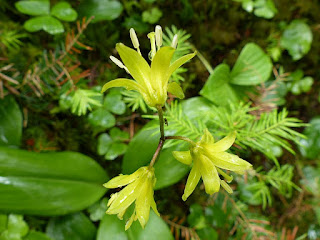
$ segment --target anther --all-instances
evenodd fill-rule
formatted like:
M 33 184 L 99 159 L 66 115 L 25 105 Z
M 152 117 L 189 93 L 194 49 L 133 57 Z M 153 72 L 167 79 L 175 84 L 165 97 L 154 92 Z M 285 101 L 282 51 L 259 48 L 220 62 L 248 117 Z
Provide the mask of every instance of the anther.
M 110 60 L 114 62 L 117 66 L 123 69 L 128 73 L 130 74 L 126 66 L 118 59 L 113 56 L 110 56 Z
M 135 47 L 140 55 L 141 55 L 141 53 L 139 47 L 140 46 L 139 43 L 135 30 L 132 28 L 131 27 L 130 32 L 129 30 L 131 40 L 134 47 L 134 49 Z
M 179 35 L 175 34 L 172 41 L 171 46 L 171 47 L 176 48 L 178 43 L 178 36 Z
M 233 191 L 229 185 L 223 180 L 221 180 L 220 183 L 223 188 L 230 194 L 234 192 Z
M 159 50 L 162 45 L 162 29 L 160 25 L 157 25 L 155 28 L 156 46 L 157 44 L 158 50 Z
M 149 58 L 152 62 L 154 55 L 155 57 L 156 51 L 155 35 L 155 32 L 151 32 L 146 36 L 150 39 L 151 47 L 151 51 L 149 53 Z

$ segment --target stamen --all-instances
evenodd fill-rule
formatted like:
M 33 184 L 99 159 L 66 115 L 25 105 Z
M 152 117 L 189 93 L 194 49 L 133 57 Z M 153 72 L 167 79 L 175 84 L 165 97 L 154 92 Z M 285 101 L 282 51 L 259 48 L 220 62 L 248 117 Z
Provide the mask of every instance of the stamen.
M 158 51 L 162 45 L 162 29 L 160 25 L 157 25 L 155 29 L 156 44 L 158 48 Z
M 223 188 L 230 194 L 234 193 L 233 192 L 233 191 L 229 185 L 223 180 L 221 180 L 220 183 Z
M 172 41 L 171 46 L 171 47 L 176 48 L 178 43 L 178 36 L 179 35 L 175 34 Z
M 219 174 L 223 176 L 228 183 L 229 183 L 233 180 L 233 176 L 230 176 L 228 175 L 223 171 L 217 167 L 218 168 L 216 168 Z
M 151 32 L 146 36 L 150 39 L 151 47 L 151 51 L 149 53 L 149 58 L 152 62 L 154 55 L 155 57 L 156 51 L 155 35 L 155 32 Z
M 135 31 L 132 27 L 129 32 L 130 33 L 130 37 L 133 44 L 134 48 L 136 48 L 138 53 L 141 55 L 141 53 L 139 47 L 139 45 L 140 47 L 139 42 Z
M 111 61 L 112 61 L 119 67 L 123 69 L 128 73 L 130 74 L 130 73 L 125 65 L 118 59 L 113 56 L 111 56 L 109 57 Z

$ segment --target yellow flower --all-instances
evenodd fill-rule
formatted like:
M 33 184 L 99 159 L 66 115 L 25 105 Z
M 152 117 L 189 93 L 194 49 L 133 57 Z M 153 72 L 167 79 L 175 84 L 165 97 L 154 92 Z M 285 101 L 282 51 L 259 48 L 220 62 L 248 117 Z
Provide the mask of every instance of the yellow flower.
M 176 82 L 168 83 L 171 74 L 182 65 L 195 56 L 195 53 L 185 55 L 178 59 L 172 63 L 170 62 L 175 51 L 175 47 L 161 47 L 162 43 L 162 34 L 161 27 L 157 25 L 156 31 L 148 34 L 151 42 L 151 51 L 149 54 L 151 61 L 151 67 L 142 56 L 139 47 L 139 43 L 136 35 L 133 29 L 130 29 L 130 36 L 134 47 L 137 51 L 128 47 L 121 43 L 116 44 L 116 48 L 123 62 L 124 63 L 112 56 L 109 58 L 120 67 L 126 70 L 134 79 L 133 80 L 122 78 L 116 79 L 109 82 L 104 85 L 101 92 L 103 92 L 112 87 L 124 87 L 129 90 L 134 90 L 139 92 L 143 97 L 145 101 L 150 107 L 154 107 L 158 105 L 163 106 L 167 99 L 167 92 L 169 92 L 180 98 L 184 98 L 184 94 L 180 86 Z M 173 46 L 177 44 L 177 35 L 174 39 Z
M 144 228 L 149 219 L 150 207 L 152 208 L 157 215 L 159 215 L 153 196 L 154 193 L 153 188 L 155 184 L 156 180 L 154 173 L 154 169 L 147 167 L 140 167 L 137 171 L 130 175 L 120 175 L 112 179 L 108 182 L 104 184 L 104 187 L 109 188 L 116 188 L 128 185 L 118 193 L 112 194 L 108 202 L 108 210 L 105 212 L 108 214 L 117 214 L 118 218 L 121 219 L 130 205 L 135 201 L 135 207 L 134 211 L 132 215 L 127 222 L 125 226 L 126 231 L 131 225 L 133 221 L 139 220 L 140 224 Z
M 185 164 L 189 165 L 193 162 L 192 168 L 187 180 L 186 186 L 182 198 L 184 201 L 191 195 L 198 183 L 201 177 L 202 177 L 205 187 L 206 192 L 211 195 L 212 194 L 219 191 L 221 185 L 227 192 L 232 193 L 232 189 L 230 187 L 225 181 L 220 179 L 219 174 L 223 176 L 227 182 L 232 182 L 232 176 L 228 176 L 222 169 L 230 170 L 239 173 L 244 173 L 244 171 L 250 169 L 253 165 L 233 154 L 225 152 L 231 147 L 235 140 L 236 136 L 235 132 L 231 133 L 227 136 L 214 144 L 214 139 L 210 132 L 206 128 L 205 132 L 200 141 L 191 146 L 189 151 L 174 151 L 173 154 L 177 160 Z

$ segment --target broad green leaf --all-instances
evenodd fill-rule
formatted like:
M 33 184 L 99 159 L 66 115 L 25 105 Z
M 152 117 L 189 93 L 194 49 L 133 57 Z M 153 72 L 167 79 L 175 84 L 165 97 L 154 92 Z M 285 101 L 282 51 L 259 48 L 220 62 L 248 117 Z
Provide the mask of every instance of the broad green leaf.
M 270 19 L 274 17 L 274 15 L 278 12 L 274 4 L 273 0 L 256 0 L 254 4 L 254 14 L 259 17 L 264 17 L 262 18 Z
M 97 151 L 99 155 L 103 155 L 107 153 L 113 141 L 109 135 L 105 133 L 104 133 L 100 135 L 98 139 L 98 149 Z
M 22 239 L 25 240 L 53 240 L 53 239 L 49 237 L 44 233 L 35 231 L 31 230 L 33 231 L 30 231 L 26 237 Z
M 204 86 L 200 92 L 201 95 L 214 103 L 218 105 L 226 105 L 230 102 L 236 102 L 240 99 L 235 89 L 229 83 L 231 79 L 229 66 L 225 64 L 220 64 L 215 68 L 213 72 L 208 79 Z
M 69 3 L 65 2 L 58 2 L 56 5 L 55 4 L 51 10 L 51 14 L 61 20 L 66 21 L 75 21 L 77 18 L 77 12 L 73 9 Z
M 248 43 L 242 50 L 231 72 L 231 76 L 230 83 L 238 85 L 247 85 L 245 86 L 255 85 L 259 84 L 268 80 L 272 71 L 272 63 L 270 57 L 264 53 L 262 49 L 257 45 L 253 43 Z
M 0 146 L 19 146 L 20 144 L 22 132 L 22 114 L 20 110 L 18 105 L 12 96 L 8 96 L 3 99 L 0 99 Z
M 162 16 L 163 13 L 162 12 L 159 8 L 155 7 L 149 10 L 144 11 L 142 14 L 142 18 L 143 22 L 147 22 L 148 23 L 153 24 L 157 23 Z
M 62 33 L 64 32 L 64 28 L 61 22 L 53 17 L 49 16 L 38 16 L 40 17 L 35 17 L 30 19 L 24 23 L 24 27 L 27 31 L 32 32 L 43 30 L 53 35 Z
M 49 14 L 50 8 L 50 2 L 49 0 L 45 1 L 41 0 L 34 0 L 30 1 L 27 0 L 23 1 L 19 1 L 15 3 L 15 6 L 19 12 L 30 15 L 34 16 L 47 15 Z
M 93 22 L 97 22 L 107 20 L 113 20 L 119 17 L 122 12 L 123 8 L 122 4 L 117 0 L 83 0 L 80 4 L 78 8 L 78 12 L 80 16 L 84 16 L 89 17 L 94 16 Z
M 315 117 L 310 121 L 309 126 L 307 126 L 303 133 L 307 138 L 306 139 L 302 139 L 300 140 L 301 146 L 299 146 L 301 152 L 303 156 L 312 159 L 318 158 L 318 157 L 320 153 L 320 140 L 319 142 L 320 136 L 320 116 L 316 116 L 318 117 Z
M 83 213 L 79 212 L 74 214 L 54 218 L 50 219 L 49 223 L 48 223 L 46 231 L 47 235 L 56 240 L 91 240 L 95 239 L 96 232 L 96 228 L 94 225 Z
M 113 160 L 117 158 L 120 155 L 124 154 L 126 151 L 128 146 L 126 144 L 122 143 L 119 143 L 115 142 L 111 144 L 110 147 L 107 152 L 105 156 L 105 159 L 109 160 Z
M 107 205 L 109 199 L 107 198 L 103 198 L 102 200 L 97 202 L 91 206 L 87 209 L 90 215 L 90 219 L 95 222 L 95 221 L 102 220 L 102 218 L 106 215 Z
M 281 39 L 280 43 L 283 48 L 287 50 L 293 59 L 294 60 L 298 60 L 308 53 L 311 47 L 311 45 L 313 37 L 312 32 L 310 28 L 306 23 L 301 20 L 293 20 L 288 26 L 283 33 Z
M 107 240 L 111 239 L 124 240 L 129 240 L 129 238 L 126 231 L 125 230 L 125 222 L 118 219 L 116 215 L 110 215 L 104 214 L 104 216 L 101 221 L 98 229 L 97 236 L 96 240 Z
M 124 114 L 126 110 L 126 106 L 124 102 L 122 101 L 122 97 L 121 93 L 117 93 L 111 92 L 105 97 L 104 102 L 104 106 L 111 112 L 118 115 Z
M 124 131 L 121 131 L 119 128 L 115 127 L 111 129 L 110 132 L 109 131 L 111 137 L 113 141 L 121 141 L 128 140 L 129 138 L 129 133 Z
M 104 170 L 92 159 L 79 153 L 71 152 L 47 153 L 38 153 L 0 147 L 0 211 L 5 212 L 13 212 L 25 214 L 40 215 L 45 216 L 60 215 L 81 210 L 86 208 L 98 200 L 107 190 L 101 185 L 109 179 Z
M 139 221 L 134 222 L 130 228 L 125 232 L 125 226 L 126 220 L 120 220 L 114 215 L 105 215 L 100 224 L 97 235 L 97 240 L 107 240 L 111 239 L 126 240 L 143 240 L 147 239 L 168 240 L 174 240 L 168 227 L 162 219 L 158 216 L 151 210 L 150 213 L 150 217 L 148 223 L 143 230 L 138 222 Z
M 96 127 L 100 127 L 104 129 L 106 129 L 114 126 L 116 122 L 115 117 L 108 111 L 104 108 L 99 108 L 89 114 L 88 119 L 89 123 L 93 126 Z

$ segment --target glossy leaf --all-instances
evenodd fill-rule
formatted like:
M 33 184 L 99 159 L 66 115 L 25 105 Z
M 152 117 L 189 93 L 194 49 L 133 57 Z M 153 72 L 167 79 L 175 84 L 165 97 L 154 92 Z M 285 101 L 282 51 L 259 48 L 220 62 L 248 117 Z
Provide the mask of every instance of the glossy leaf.
M 214 103 L 218 105 L 225 105 L 229 103 L 227 102 L 236 102 L 240 99 L 236 91 L 233 87 L 233 86 L 229 84 L 231 79 L 230 70 L 229 66 L 225 64 L 220 64 L 215 68 L 213 72 L 208 79 L 204 86 L 200 92 L 201 95 Z
M 19 12 L 30 15 L 34 16 L 47 15 L 49 14 L 50 8 L 50 1 L 48 0 L 45 1 L 41 0 L 36 0 L 28 1 L 30 0 L 26 0 L 24 1 L 19 1 L 15 3 L 15 6 Z
M 8 96 L 3 99 L 0 99 L 0 146 L 19 146 L 20 144 L 22 132 L 22 114 L 20 110 L 18 105 L 12 96 Z
M 104 129 L 106 129 L 114 126 L 116 122 L 115 117 L 109 112 L 104 108 L 99 108 L 89 114 L 88 119 L 89 123 L 93 126 L 96 127 L 100 127 Z
M 137 221 L 133 223 L 131 227 L 125 232 L 125 220 L 121 221 L 114 215 L 106 215 L 102 220 L 99 227 L 97 235 L 97 240 L 107 240 L 111 239 L 128 240 L 140 240 L 149 239 L 152 235 L 152 239 L 163 240 L 173 240 L 173 237 L 168 227 L 163 220 L 152 211 L 150 211 L 150 216 L 149 220 L 144 229 L 142 229 L 140 225 Z
M 51 14 L 61 20 L 66 21 L 75 21 L 77 18 L 77 13 L 71 6 L 68 2 L 58 2 L 57 4 L 53 6 L 51 10 Z
M 79 6 L 78 11 L 81 16 L 85 16 L 89 17 L 94 16 L 93 22 L 97 22 L 105 20 L 113 20 L 120 16 L 121 12 L 122 14 L 123 7 L 119 0 L 85 0 L 87 1 L 82 1 Z
M 49 216 L 65 214 L 81 210 L 89 206 L 100 198 L 105 193 L 106 189 L 101 185 L 109 179 L 104 170 L 92 159 L 79 153 L 71 152 L 47 153 L 37 153 L 0 147 L 0 211 L 7 212 L 14 212 L 26 214 Z
M 25 240 L 53 240 L 52 238 L 48 237 L 45 233 L 33 231 L 30 231 L 26 237 L 22 239 Z
M 273 0 L 256 0 L 254 4 L 254 14 L 259 17 L 264 17 L 262 18 L 270 19 L 274 17 L 274 15 L 278 12 L 274 4 Z
M 253 43 L 248 43 L 242 50 L 231 72 L 231 78 L 230 83 L 238 85 L 255 85 L 259 84 L 268 80 L 272 71 L 272 63 L 270 57 L 264 53 L 262 49 L 257 45 Z
M 83 213 L 79 212 L 74 214 L 50 219 L 46 231 L 47 235 L 56 240 L 91 240 L 95 239 L 96 229 L 94 225 Z
M 111 112 L 118 115 L 124 114 L 126 110 L 126 106 L 124 102 L 122 101 L 122 97 L 121 93 L 110 92 L 105 98 L 104 101 L 104 106 Z
M 308 53 L 311 47 L 311 45 L 313 37 L 312 32 L 310 28 L 306 23 L 301 20 L 293 20 L 288 26 L 283 33 L 281 39 L 280 43 L 283 48 L 288 50 L 289 53 L 293 59 L 293 60 L 297 60 L 301 59 L 304 55 Z
M 32 32 L 43 30 L 53 35 L 62 33 L 64 32 L 64 28 L 61 22 L 55 18 L 50 16 L 38 16 L 40 17 L 35 17 L 28 20 L 24 23 L 24 27 L 27 31 Z

